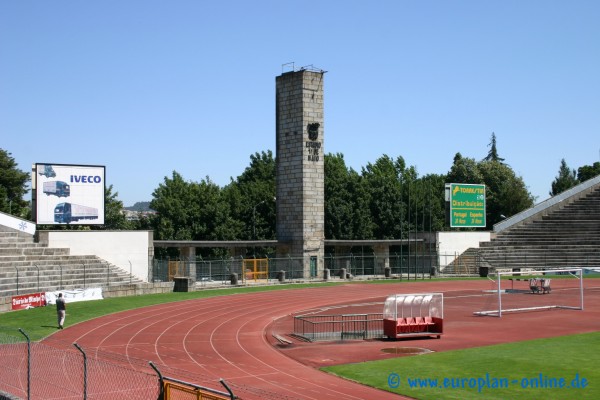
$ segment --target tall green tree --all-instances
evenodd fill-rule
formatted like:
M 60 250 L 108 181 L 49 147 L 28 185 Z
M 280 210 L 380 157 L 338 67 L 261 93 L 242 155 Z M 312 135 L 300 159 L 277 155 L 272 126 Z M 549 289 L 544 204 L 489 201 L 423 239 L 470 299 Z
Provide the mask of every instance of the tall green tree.
M 497 146 L 496 136 L 494 132 L 492 132 L 491 138 L 488 147 L 490 147 L 490 149 L 487 155 L 483 160 L 484 161 L 494 161 L 502 163 L 504 160 L 504 158 L 502 158 L 498 155 Z
M 600 162 L 596 162 L 591 165 L 592 166 L 586 165 L 578 168 L 577 173 L 577 178 L 579 182 L 583 182 L 590 179 L 600 175 Z
M 29 219 L 31 216 L 31 209 L 28 201 L 24 200 L 25 193 L 28 193 L 28 183 L 30 180 L 30 175 L 20 170 L 11 154 L 5 150 L 0 149 L 0 211 L 20 218 Z
M 271 151 L 256 153 L 250 156 L 250 164 L 236 180 L 232 180 L 223 190 L 223 195 L 231 211 L 232 224 L 231 229 L 233 236 L 237 239 L 256 240 L 274 239 L 276 234 L 276 195 L 275 190 L 276 163 Z
M 534 198 L 528 190 L 521 177 L 518 177 L 511 168 L 501 162 L 493 161 L 484 161 L 479 164 L 479 169 L 483 177 L 486 188 L 486 222 L 487 228 L 491 230 L 495 224 L 506 218 L 533 206 L 534 202 Z
M 445 200 L 444 193 L 445 189 L 446 175 L 438 174 L 428 174 L 420 179 L 424 192 L 424 217 L 425 222 L 423 230 L 433 232 L 445 230 Z
M 557 195 L 579 184 L 579 180 L 577 179 L 577 175 L 575 169 L 570 169 L 566 162 L 564 158 L 561 161 L 558 173 L 551 185 L 551 191 L 548 193 L 552 196 Z
M 324 159 L 325 181 L 324 185 L 325 195 L 325 238 L 330 239 L 339 239 L 352 240 L 366 235 L 370 238 L 371 232 L 370 213 L 368 209 L 368 201 L 361 178 L 357 172 L 346 166 L 343 154 L 326 154 Z
M 460 153 L 456 153 L 452 166 L 447 175 L 447 183 L 457 183 L 480 184 L 484 183 L 483 175 L 482 175 L 477 162 L 472 158 L 465 158 Z
M 400 231 L 397 238 L 408 238 L 410 232 L 417 230 L 418 221 L 418 213 L 421 208 L 418 193 L 419 183 L 418 172 L 414 166 L 406 167 L 405 161 L 402 157 L 398 157 L 396 165 L 399 171 L 399 177 L 400 191 L 399 202 L 400 210 L 399 223 L 397 227 Z
M 398 168 L 401 163 L 396 163 L 393 159 L 385 155 L 376 160 L 374 164 L 369 163 L 363 168 L 362 173 L 363 178 L 370 197 L 369 207 L 373 224 L 373 238 L 380 239 L 390 239 L 400 237 L 400 232 L 399 223 L 401 216 L 401 203 L 398 201 L 401 197 L 401 188 L 399 180 L 399 176 L 402 171 Z
M 92 229 L 99 230 L 125 230 L 132 229 L 133 225 L 127 220 L 123 212 L 124 207 L 122 201 L 118 200 L 118 192 L 112 193 L 113 185 L 110 185 L 105 188 L 105 223 L 102 225 L 92 225 Z
M 229 210 L 226 203 L 221 201 L 220 193 L 221 189 L 207 177 L 199 183 L 184 180 L 180 174 L 174 171 L 171 178 L 165 177 L 164 181 L 153 193 L 153 198 L 150 207 L 158 213 L 154 220 L 156 238 L 166 240 L 220 240 L 227 232 L 221 224 L 225 223 L 229 215 Z
M 324 159 L 325 181 L 324 185 L 325 195 L 325 237 L 329 239 L 349 239 L 353 238 L 352 224 L 353 214 L 353 206 L 352 201 L 353 195 L 350 191 L 349 179 L 350 180 L 349 172 L 342 154 L 332 154 L 330 153 L 325 155 Z
M 190 240 L 194 237 L 191 228 L 193 223 L 191 209 L 195 208 L 193 197 L 192 183 L 186 182 L 180 174 L 173 170 L 172 178 L 165 177 L 163 183 L 159 184 L 158 188 L 154 190 L 150 207 L 157 211 L 157 218 L 154 220 L 155 238 L 165 240 Z
M 369 206 L 371 199 L 371 195 L 368 189 L 368 186 L 364 179 L 359 174 L 352 170 L 351 170 L 348 181 L 349 187 L 349 193 L 353 193 L 353 197 L 352 201 L 353 207 L 353 216 L 352 225 L 353 239 L 364 239 L 373 238 L 374 223 L 370 211 Z

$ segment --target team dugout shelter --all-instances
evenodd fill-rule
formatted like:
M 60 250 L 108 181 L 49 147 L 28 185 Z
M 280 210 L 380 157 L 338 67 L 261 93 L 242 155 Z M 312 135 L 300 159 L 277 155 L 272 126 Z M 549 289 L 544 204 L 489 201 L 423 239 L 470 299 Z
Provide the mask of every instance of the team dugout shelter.
M 383 319 L 384 336 L 395 339 L 413 336 L 435 336 L 439 339 L 443 333 L 443 293 L 422 293 L 417 294 L 397 294 L 388 296 L 384 302 Z

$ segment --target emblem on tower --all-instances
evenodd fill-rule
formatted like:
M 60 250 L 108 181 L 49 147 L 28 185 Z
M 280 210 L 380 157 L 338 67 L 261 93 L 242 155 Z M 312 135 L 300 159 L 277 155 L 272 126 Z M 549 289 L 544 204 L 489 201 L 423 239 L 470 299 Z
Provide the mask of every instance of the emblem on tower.
M 318 136 L 318 133 L 320 125 L 319 123 L 309 123 L 307 127 L 308 134 L 309 140 L 313 141 L 317 140 Z

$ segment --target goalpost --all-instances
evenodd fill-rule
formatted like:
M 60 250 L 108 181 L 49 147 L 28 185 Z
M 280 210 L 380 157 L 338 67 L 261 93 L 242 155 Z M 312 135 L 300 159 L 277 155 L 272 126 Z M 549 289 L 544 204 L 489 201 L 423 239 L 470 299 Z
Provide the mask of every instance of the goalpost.
M 496 289 L 489 291 L 497 294 L 497 308 L 492 310 L 474 312 L 475 315 L 494 316 L 501 317 L 502 313 L 513 312 L 519 312 L 550 309 L 567 309 L 584 310 L 583 285 L 583 268 L 564 268 L 562 269 L 551 269 L 535 270 L 524 272 L 496 272 Z

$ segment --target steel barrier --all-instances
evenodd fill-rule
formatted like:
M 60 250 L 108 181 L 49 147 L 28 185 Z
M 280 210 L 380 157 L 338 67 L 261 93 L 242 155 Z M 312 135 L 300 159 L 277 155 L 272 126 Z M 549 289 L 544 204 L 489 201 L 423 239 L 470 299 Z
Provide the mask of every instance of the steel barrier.
M 350 339 L 366 339 L 379 338 L 383 337 L 383 313 L 371 313 L 369 314 L 348 314 L 326 315 L 300 315 L 294 317 L 294 335 L 298 336 L 310 341 L 349 340 Z

